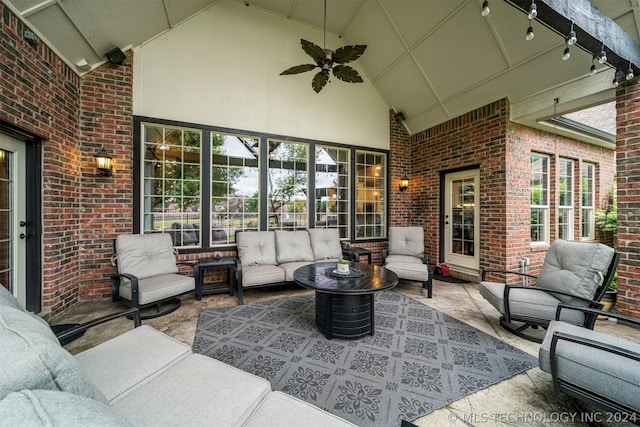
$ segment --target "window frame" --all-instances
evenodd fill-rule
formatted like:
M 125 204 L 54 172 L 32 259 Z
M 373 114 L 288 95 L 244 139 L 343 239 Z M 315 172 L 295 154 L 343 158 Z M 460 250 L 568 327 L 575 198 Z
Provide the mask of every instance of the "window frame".
M 575 164 L 575 160 L 560 157 L 558 161 L 557 166 L 557 174 L 558 178 L 557 191 L 557 198 L 558 202 L 557 211 L 557 234 L 558 238 L 569 240 L 573 240 L 574 236 L 575 208 L 574 210 Z M 562 190 L 562 178 L 568 178 L 570 182 L 568 190 L 564 192 Z M 568 221 L 566 218 L 564 223 L 560 223 L 562 217 L 561 212 L 567 212 Z M 561 236 L 561 227 L 564 225 L 567 229 L 567 236 Z M 570 202 L 567 204 L 562 204 L 563 194 L 565 195 L 564 200 Z M 570 171 L 570 175 L 564 175 L 562 171 L 566 170 Z M 563 163 L 568 164 L 568 168 L 561 167 Z
M 314 228 L 316 224 L 316 209 L 313 200 L 315 196 L 315 147 L 339 148 L 348 150 L 349 161 L 348 184 L 349 204 L 347 236 L 340 238 L 355 243 L 385 241 L 388 235 L 389 207 L 386 202 L 382 214 L 382 227 L 380 235 L 367 238 L 357 238 L 355 227 L 355 196 L 356 150 L 362 150 L 383 156 L 385 167 L 383 171 L 384 183 L 383 198 L 389 201 L 389 150 L 370 148 L 362 146 L 336 143 L 235 129 L 231 129 L 207 125 L 169 120 L 143 116 L 134 116 L 133 155 L 133 233 L 142 233 L 144 196 L 143 191 L 144 170 L 142 166 L 144 158 L 142 133 L 145 125 L 184 128 L 201 131 L 201 230 L 209 230 L 211 226 L 211 133 L 241 135 L 259 139 L 260 152 L 259 161 L 259 222 L 258 229 L 264 231 L 268 230 L 267 208 L 267 189 L 266 176 L 268 168 L 267 150 L 269 140 L 308 144 L 308 163 L 307 167 L 308 185 L 308 224 L 306 228 Z M 201 232 L 199 247 L 177 247 L 181 253 L 215 252 L 228 249 L 233 250 L 236 246 L 234 242 L 224 245 L 214 245 L 211 241 L 211 233 Z
M 550 156 L 542 153 L 532 152 L 530 156 L 530 206 L 530 241 L 532 245 L 545 244 L 549 244 L 550 238 Z M 534 157 L 545 160 L 544 167 L 540 174 L 542 179 L 535 179 L 543 184 L 541 191 L 544 197 L 540 197 L 540 201 L 547 202 L 535 204 L 532 202 L 534 189 Z M 534 210 L 544 213 L 544 218 L 541 225 L 539 221 L 534 224 Z M 542 237 L 536 240 L 533 239 L 533 230 L 535 226 L 538 230 L 538 234 Z
M 580 204 L 581 212 L 581 225 L 580 230 L 581 240 L 590 241 L 595 240 L 596 236 L 595 233 L 595 212 L 596 190 L 596 170 L 597 168 L 595 163 L 583 161 L 581 164 L 580 185 L 580 190 L 581 200 Z M 585 197 L 584 176 L 585 168 L 590 170 L 588 180 L 591 184 L 588 188 L 590 190 L 590 204 L 585 206 Z M 588 215 L 588 228 L 590 231 L 590 235 L 585 236 L 585 221 Z

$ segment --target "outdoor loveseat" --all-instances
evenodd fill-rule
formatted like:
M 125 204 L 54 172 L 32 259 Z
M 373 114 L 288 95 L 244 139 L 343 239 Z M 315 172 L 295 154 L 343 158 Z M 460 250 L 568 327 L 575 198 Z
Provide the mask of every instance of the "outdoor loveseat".
M 316 262 L 329 262 L 338 261 L 342 256 L 339 233 L 338 228 L 316 229 L 289 231 L 282 230 L 268 231 L 240 231 L 236 233 L 236 241 L 238 249 L 237 276 L 238 296 L 239 304 L 243 304 L 243 290 L 250 288 L 281 285 L 293 281 L 293 273 L 298 268 Z
M 143 426 L 298 426 L 353 426 L 348 422 L 300 400 L 279 392 L 273 392 L 268 381 L 206 356 L 192 353 L 191 348 L 146 325 L 131 330 L 74 356 L 63 348 L 47 323 L 39 317 L 24 310 L 0 283 L 0 426 Z M 121 313 L 132 315 L 139 321 L 137 307 Z

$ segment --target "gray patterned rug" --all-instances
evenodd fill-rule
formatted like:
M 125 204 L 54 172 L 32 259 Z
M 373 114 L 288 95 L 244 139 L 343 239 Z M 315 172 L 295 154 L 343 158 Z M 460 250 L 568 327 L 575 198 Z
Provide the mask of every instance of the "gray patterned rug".
M 536 358 L 447 315 L 395 291 L 376 293 L 375 335 L 354 340 L 326 339 L 315 327 L 315 300 L 313 295 L 302 296 L 219 309 L 205 309 L 200 313 L 193 348 L 194 352 L 204 354 L 269 380 L 274 390 L 279 390 L 302 399 L 361 426 L 399 426 L 402 420 L 412 421 L 466 395 L 501 381 L 537 365 Z

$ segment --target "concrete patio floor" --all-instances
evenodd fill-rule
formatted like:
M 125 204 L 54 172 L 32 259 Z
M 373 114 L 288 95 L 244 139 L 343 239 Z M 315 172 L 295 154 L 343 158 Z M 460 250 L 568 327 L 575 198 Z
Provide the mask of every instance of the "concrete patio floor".
M 564 395 L 557 397 L 553 395 L 551 376 L 536 367 L 509 379 L 465 397 L 414 421 L 419 427 L 452 425 L 469 426 L 537 426 L 547 425 L 574 426 L 585 425 Z M 426 292 L 418 284 L 401 280 L 395 290 L 460 320 L 537 357 L 539 345 L 508 333 L 498 323 L 498 312 L 480 296 L 477 284 L 453 284 L 434 280 L 433 299 L 426 298 Z M 182 342 L 192 346 L 199 312 L 205 308 L 237 306 L 237 297 L 232 297 L 227 294 L 217 294 L 205 297 L 198 302 L 193 295 L 182 296 L 182 306 L 175 312 L 157 319 L 145 320 L 142 324 L 148 324 Z M 125 319 L 119 319 L 89 330 L 83 337 L 65 346 L 69 351 L 75 354 L 132 328 L 132 321 Z M 83 322 L 126 308 L 125 304 L 102 301 L 81 304 L 68 313 L 54 320 L 53 324 Z M 272 299 L 313 293 L 307 290 L 292 285 L 281 288 L 249 291 L 245 293 L 245 304 Z M 640 342 L 640 329 L 634 328 L 607 320 L 597 320 L 596 329 Z

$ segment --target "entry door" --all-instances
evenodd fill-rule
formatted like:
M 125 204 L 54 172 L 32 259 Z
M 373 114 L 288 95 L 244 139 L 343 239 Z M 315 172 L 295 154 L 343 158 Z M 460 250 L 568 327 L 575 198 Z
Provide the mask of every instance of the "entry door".
M 445 174 L 444 245 L 444 262 L 451 268 L 467 273 L 477 275 L 479 266 L 479 229 L 477 225 L 479 221 L 479 169 L 475 169 Z
M 9 289 L 22 305 L 26 308 L 26 249 L 27 229 L 25 221 L 26 215 L 26 203 L 25 198 L 26 190 L 25 179 L 26 147 L 24 143 L 0 132 L 0 284 Z

